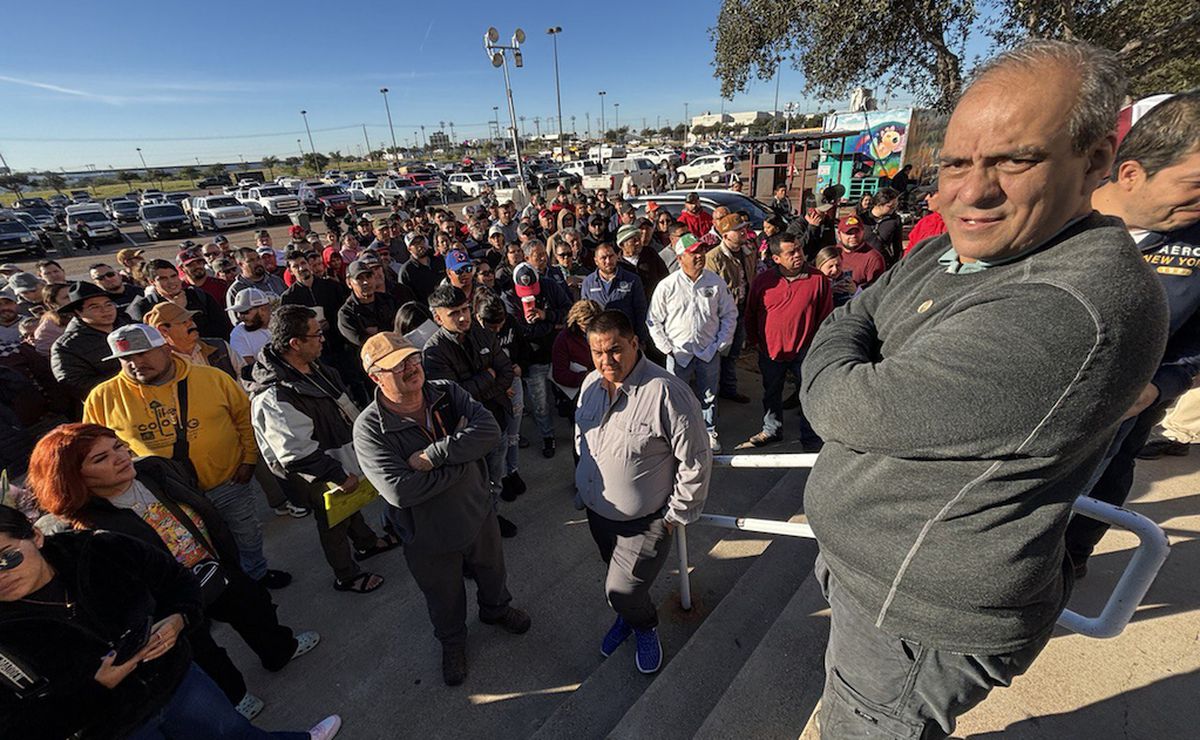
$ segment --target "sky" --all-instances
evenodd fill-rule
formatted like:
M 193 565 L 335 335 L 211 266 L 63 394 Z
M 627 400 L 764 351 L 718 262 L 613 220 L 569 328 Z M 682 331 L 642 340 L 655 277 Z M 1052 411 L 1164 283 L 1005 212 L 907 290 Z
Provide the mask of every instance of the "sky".
M 527 134 L 535 134 L 537 116 L 543 134 L 556 112 L 552 41 L 545 29 L 561 25 L 558 47 L 564 129 L 584 133 L 589 115 L 593 132 L 602 109 L 598 91 L 604 90 L 606 125 L 676 125 L 689 115 L 722 110 L 708 30 L 716 21 L 720 0 L 667 0 L 639 3 L 541 1 L 416 3 L 206 0 L 200 3 L 65 0 L 48 20 L 39 3 L 18 3 L 5 10 L 6 39 L 0 67 L 0 152 L 14 170 L 141 167 L 137 147 L 149 167 L 293 156 L 310 147 L 300 110 L 306 110 L 316 150 L 359 154 L 365 147 L 362 123 L 373 149 L 391 143 L 381 88 L 386 85 L 397 141 L 402 146 L 452 120 L 457 140 L 485 136 L 496 105 L 504 128 L 508 126 L 502 71 L 492 67 L 483 49 L 483 32 L 495 25 L 506 43 L 518 26 L 525 30 L 524 68 L 510 68 L 515 105 Z M 775 84 L 759 82 L 724 106 L 726 111 L 773 110 Z M 801 113 L 831 106 L 805 99 L 801 73 L 785 67 L 780 79 L 779 106 L 795 100 Z

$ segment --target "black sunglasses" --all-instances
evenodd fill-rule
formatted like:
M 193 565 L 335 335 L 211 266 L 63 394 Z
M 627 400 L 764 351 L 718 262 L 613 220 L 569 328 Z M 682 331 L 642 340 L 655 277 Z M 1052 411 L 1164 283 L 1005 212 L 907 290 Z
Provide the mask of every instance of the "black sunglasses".
M 98 279 L 106 279 L 115 277 L 118 274 L 114 271 L 108 271 L 108 272 L 98 275 Z
M 21 565 L 25 558 L 24 554 L 21 550 L 11 549 L 0 554 L 0 572 L 4 572 L 13 570 Z

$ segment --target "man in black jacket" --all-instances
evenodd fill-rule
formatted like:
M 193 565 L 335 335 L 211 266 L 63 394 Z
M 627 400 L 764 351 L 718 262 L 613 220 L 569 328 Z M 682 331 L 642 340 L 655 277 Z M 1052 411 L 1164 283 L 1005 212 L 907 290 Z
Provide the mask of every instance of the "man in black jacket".
M 383 577 L 362 571 L 356 563 L 398 546 L 396 537 L 378 538 L 358 512 L 331 526 L 325 507 L 324 495 L 332 486 L 336 492 L 350 493 L 359 487 L 361 471 L 352 445 L 352 426 L 358 410 L 349 398 L 338 372 L 319 363 L 324 337 L 314 311 L 304 306 L 284 305 L 273 313 L 270 325 L 271 340 L 258 357 L 252 369 L 254 383 L 251 390 L 252 423 L 259 448 L 273 473 L 289 482 L 291 488 L 303 492 L 302 505 L 314 509 L 318 534 L 326 559 L 335 574 L 335 590 L 368 593 L 383 584 Z M 346 544 L 353 543 L 354 558 Z
M 433 292 L 429 302 L 435 321 L 441 328 L 428 340 L 423 350 L 424 368 L 428 378 L 454 380 L 492 413 L 501 429 L 506 429 L 513 410 L 511 399 L 513 374 L 512 361 L 499 345 L 496 335 L 473 320 L 471 305 L 461 289 L 444 284 Z M 501 433 L 499 444 L 486 456 L 494 500 L 500 495 L 504 485 L 505 457 L 508 445 L 507 435 Z M 502 537 L 513 537 L 517 532 L 516 526 L 504 517 L 498 516 Z
M 136 322 L 143 322 L 144 316 L 157 304 L 163 301 L 171 301 L 193 312 L 193 319 L 202 336 L 229 340 L 232 327 L 226 314 L 210 295 L 189 285 L 184 285 L 175 266 L 166 260 L 157 259 L 151 261 L 147 271 L 152 281 L 150 290 L 132 301 L 126 313 Z
M 60 308 L 60 312 L 73 315 L 64 332 L 51 346 L 51 367 L 56 379 L 65 386 L 75 402 L 81 404 L 94 387 L 114 376 L 120 371 L 120 363 L 115 359 L 106 359 L 109 355 L 107 336 L 113 329 L 128 322 L 128 317 L 119 311 L 109 294 L 103 289 L 90 283 L 75 282 L 68 291 L 69 302 Z
M 432 253 L 427 239 L 422 233 L 414 232 L 407 235 L 405 239 L 411 258 L 404 263 L 399 272 L 398 282 L 411 290 L 417 301 L 427 303 L 434 290 L 445 277 L 445 263 L 441 257 Z
M 903 225 L 896 211 L 900 201 L 900 195 L 895 189 L 885 187 L 880 189 L 872 198 L 871 207 L 861 215 L 866 228 L 866 243 L 882 254 L 888 266 L 894 265 L 903 255 Z
M 337 312 L 337 326 L 343 337 L 354 347 L 361 347 L 367 338 L 377 333 L 390 330 L 393 326 L 395 315 L 399 307 L 379 283 L 373 263 L 365 259 L 358 259 L 347 267 L 346 282 L 352 293 Z

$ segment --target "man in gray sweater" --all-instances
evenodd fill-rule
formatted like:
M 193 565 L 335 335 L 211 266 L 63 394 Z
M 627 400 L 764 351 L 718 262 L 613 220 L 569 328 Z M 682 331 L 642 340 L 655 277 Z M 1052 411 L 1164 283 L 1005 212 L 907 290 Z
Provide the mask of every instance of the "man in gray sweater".
M 387 520 L 400 535 L 410 572 L 425 597 L 434 632 L 443 647 L 443 677 L 446 685 L 460 685 L 467 675 L 466 593 L 463 584 L 464 566 L 471 568 L 476 582 L 480 621 L 523 635 L 531 624 L 528 614 L 511 606 L 503 553 L 485 457 L 499 442 L 500 430 L 493 415 L 456 383 L 446 380 L 426 381 L 419 351 L 401 335 L 384 331 L 366 339 L 361 350 L 363 370 L 377 387 L 375 399 L 357 418 L 354 425 L 354 448 L 364 474 L 388 503 Z
M 1073 500 L 1081 493 L 1116 427 L 1153 373 L 1166 340 L 1167 313 L 1163 295 L 1120 222 L 1091 212 L 1090 195 L 1113 164 L 1115 120 L 1126 84 L 1113 55 L 1082 45 L 1037 40 L 988 62 L 963 95 L 948 124 L 940 159 L 939 195 L 948 233 L 903 260 L 823 323 L 802 366 L 804 411 L 826 444 L 806 486 L 805 509 L 822 550 L 815 570 L 832 608 L 821 724 L 825 736 L 945 737 L 953 731 L 957 717 L 1029 667 L 1046 643 L 1071 590 L 1063 539 Z

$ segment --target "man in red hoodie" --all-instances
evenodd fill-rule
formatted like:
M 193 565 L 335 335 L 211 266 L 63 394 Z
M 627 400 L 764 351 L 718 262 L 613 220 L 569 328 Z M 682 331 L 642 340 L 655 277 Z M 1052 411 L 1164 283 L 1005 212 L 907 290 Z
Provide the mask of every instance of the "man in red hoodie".
M 700 203 L 698 194 L 693 191 L 686 196 L 684 208 L 678 219 L 689 228 L 690 233 L 698 239 L 702 238 L 712 229 L 713 219 L 709 213 L 704 210 Z
M 940 214 L 937 210 L 937 184 L 926 185 L 916 189 L 916 194 L 924 196 L 929 213 L 918 220 L 908 235 L 908 243 L 904 250 L 905 257 L 920 242 L 946 232 L 946 226 Z
M 828 278 L 805 262 L 802 249 L 794 235 L 784 232 L 770 237 L 769 248 L 774 258 L 774 266 L 758 275 L 751 284 L 746 306 L 745 328 L 747 344 L 758 348 L 763 387 L 763 426 L 761 431 L 736 448 L 743 449 L 765 446 L 782 440 L 783 388 L 789 370 L 798 381 L 801 375 L 801 366 L 810 343 L 820 324 L 833 310 L 832 288 Z M 801 412 L 801 441 L 803 452 L 817 452 L 823 444 Z

